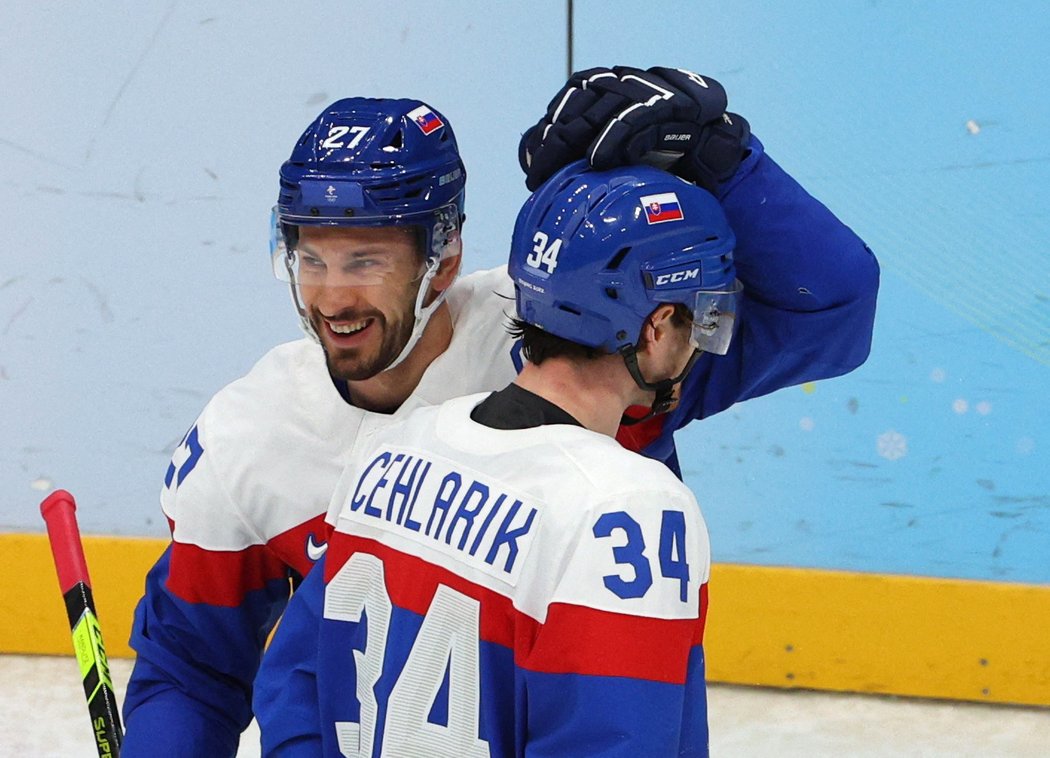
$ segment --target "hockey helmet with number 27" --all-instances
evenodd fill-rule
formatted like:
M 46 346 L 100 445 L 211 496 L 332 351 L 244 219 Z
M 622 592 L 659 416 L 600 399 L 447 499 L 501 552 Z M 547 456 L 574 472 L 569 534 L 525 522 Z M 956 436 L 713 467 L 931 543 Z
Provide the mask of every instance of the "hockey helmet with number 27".
M 567 340 L 610 353 L 633 352 L 646 319 L 661 303 L 684 304 L 693 314 L 691 337 L 695 349 L 717 354 L 726 354 L 734 331 L 737 300 L 741 290 L 732 261 L 735 238 L 719 204 L 710 193 L 661 170 L 646 166 L 630 166 L 599 172 L 589 170 L 582 160 L 560 170 L 526 201 L 517 218 L 508 268 L 515 285 L 519 319 Z
M 441 256 L 448 224 L 458 227 L 463 215 L 466 174 L 450 124 L 441 114 L 420 101 L 409 99 L 346 98 L 327 106 L 302 134 L 280 172 L 280 193 L 274 210 L 275 242 L 294 252 L 298 225 L 359 226 L 419 225 L 426 229 L 426 257 Z

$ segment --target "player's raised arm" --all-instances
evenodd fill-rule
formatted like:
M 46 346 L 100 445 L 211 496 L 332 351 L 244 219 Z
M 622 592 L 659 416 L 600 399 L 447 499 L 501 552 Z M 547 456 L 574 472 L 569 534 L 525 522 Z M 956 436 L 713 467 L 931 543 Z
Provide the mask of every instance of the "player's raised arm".
M 683 389 L 681 423 L 714 414 L 737 402 L 788 386 L 843 375 L 864 363 L 870 350 L 879 280 L 878 262 L 863 240 L 770 158 L 759 141 L 752 136 L 750 153 L 735 176 L 724 186 L 720 200 L 736 236 L 735 260 L 739 279 L 743 284 L 739 338 L 725 357 L 705 356 Z
M 588 70 L 573 75 L 552 100 L 544 117 L 523 135 L 518 154 L 530 188 L 570 160 L 585 159 L 595 168 L 648 162 L 716 193 L 736 236 L 735 261 L 742 286 L 737 337 L 726 355 L 703 354 L 681 389 L 678 408 L 662 417 L 647 420 L 644 427 L 621 430 L 621 442 L 677 469 L 672 434 L 687 423 L 725 410 L 736 402 L 792 385 L 846 374 L 864 363 L 870 350 L 880 271 L 875 257 L 859 237 L 770 158 L 743 118 L 726 110 L 728 101 L 723 87 L 711 77 L 665 66 L 642 70 L 621 66 Z

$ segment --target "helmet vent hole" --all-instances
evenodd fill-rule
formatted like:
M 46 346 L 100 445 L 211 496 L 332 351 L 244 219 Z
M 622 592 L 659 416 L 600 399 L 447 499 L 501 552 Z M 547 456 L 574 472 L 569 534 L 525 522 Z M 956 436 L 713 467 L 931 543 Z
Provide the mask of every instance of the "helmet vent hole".
M 632 247 L 625 247 L 617 252 L 609 261 L 606 266 L 606 270 L 617 270 L 620 266 L 627 255 L 630 251 Z
M 564 304 L 559 304 L 558 307 L 561 310 L 572 314 L 576 316 L 582 315 L 581 311 Z
M 605 292 L 608 297 L 613 300 L 618 300 L 619 297 L 618 292 L 615 288 L 610 287 L 606 287 Z
M 403 134 L 401 130 L 398 130 L 389 141 L 382 149 L 388 152 L 402 149 L 403 145 Z

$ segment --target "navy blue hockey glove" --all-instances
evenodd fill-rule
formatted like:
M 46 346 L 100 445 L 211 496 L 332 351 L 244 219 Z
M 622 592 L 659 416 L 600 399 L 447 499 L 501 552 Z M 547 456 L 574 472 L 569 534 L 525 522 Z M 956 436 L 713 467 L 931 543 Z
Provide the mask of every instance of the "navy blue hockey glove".
M 680 69 L 654 67 L 646 71 L 622 66 L 611 69 L 597 68 L 575 73 L 551 102 L 543 119 L 524 134 L 519 145 L 519 161 L 526 174 L 526 186 L 533 191 L 556 170 L 575 160 L 587 158 L 595 169 L 606 169 L 621 165 L 645 163 L 668 170 L 711 191 L 734 174 L 746 152 L 750 132 L 748 122 L 738 115 L 724 112 L 727 102 L 724 89 L 717 81 Z

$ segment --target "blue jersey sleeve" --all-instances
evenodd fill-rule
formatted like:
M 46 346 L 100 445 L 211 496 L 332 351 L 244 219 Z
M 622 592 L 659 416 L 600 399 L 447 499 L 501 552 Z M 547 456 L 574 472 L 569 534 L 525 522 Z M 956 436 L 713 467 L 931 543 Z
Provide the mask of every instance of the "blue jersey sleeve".
M 237 605 L 228 606 L 183 600 L 169 588 L 173 549 L 170 545 L 147 576 L 145 595 L 136 608 L 130 643 L 137 656 L 124 703 L 125 739 L 121 753 L 128 758 L 139 756 L 235 755 L 241 733 L 252 719 L 250 706 L 252 686 L 266 638 L 288 599 L 288 578 L 271 580 L 262 588 L 246 593 Z M 195 573 L 188 566 L 179 567 L 189 573 Z M 179 556 L 180 560 L 189 561 L 193 556 Z
M 317 678 L 318 641 L 324 594 L 324 560 L 323 556 L 295 593 L 265 656 L 256 681 L 253 704 L 262 739 L 262 755 L 286 758 L 322 756 L 321 722 Z

